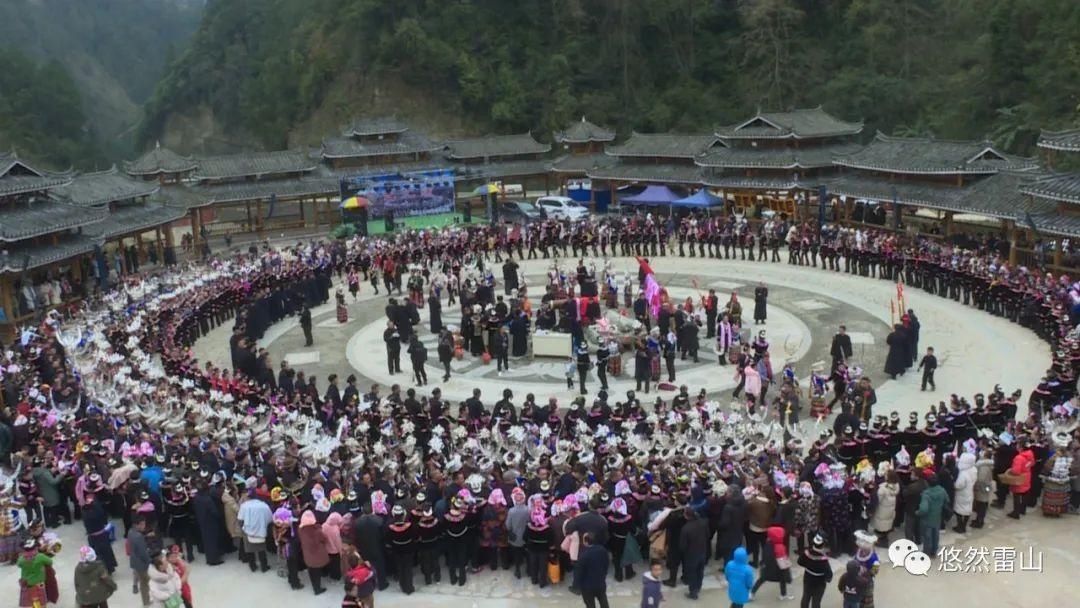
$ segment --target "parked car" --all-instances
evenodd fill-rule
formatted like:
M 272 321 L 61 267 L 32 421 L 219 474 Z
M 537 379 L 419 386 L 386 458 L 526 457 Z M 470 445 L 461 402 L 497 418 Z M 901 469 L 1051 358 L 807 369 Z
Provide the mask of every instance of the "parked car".
M 541 212 L 534 204 L 524 201 L 508 201 L 500 203 L 499 212 L 500 217 L 508 221 L 522 223 L 526 224 L 535 221 L 539 220 L 543 217 Z
M 578 220 L 587 217 L 589 213 L 588 209 L 584 206 L 568 197 L 562 196 L 546 196 L 537 199 L 536 205 L 544 215 L 546 217 L 554 219 L 563 219 Z

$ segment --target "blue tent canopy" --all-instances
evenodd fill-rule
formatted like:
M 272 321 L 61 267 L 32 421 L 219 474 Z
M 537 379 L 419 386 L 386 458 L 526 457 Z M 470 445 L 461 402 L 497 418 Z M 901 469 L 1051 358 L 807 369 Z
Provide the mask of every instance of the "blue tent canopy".
M 723 205 L 723 200 L 712 194 L 706 189 L 702 188 L 697 192 L 690 196 L 676 200 L 672 202 L 673 206 L 697 208 L 705 208 Z
M 631 205 L 669 205 L 681 197 L 666 186 L 658 185 L 649 185 L 643 191 L 638 194 L 621 198 L 619 203 Z

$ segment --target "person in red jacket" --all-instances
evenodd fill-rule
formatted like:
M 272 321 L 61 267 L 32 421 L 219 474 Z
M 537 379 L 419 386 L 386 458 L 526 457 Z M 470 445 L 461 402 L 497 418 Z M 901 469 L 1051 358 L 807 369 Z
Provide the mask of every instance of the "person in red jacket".
M 1034 467 L 1035 457 L 1027 442 L 1022 440 L 1018 446 L 1018 453 L 1013 459 L 1009 471 L 1014 477 L 1020 478 L 1019 483 L 1011 485 L 1011 489 L 1013 500 L 1013 510 L 1007 516 L 1013 519 L 1019 519 L 1026 511 L 1026 494 L 1031 491 L 1032 479 L 1032 471 Z
M 791 565 L 788 553 L 785 529 L 779 525 L 772 525 L 766 529 L 766 537 L 763 549 L 763 564 L 759 578 L 751 592 L 756 593 L 765 582 L 777 582 L 780 587 L 780 600 L 786 600 L 794 599 L 794 595 L 789 595 L 787 585 L 792 582 L 791 573 Z

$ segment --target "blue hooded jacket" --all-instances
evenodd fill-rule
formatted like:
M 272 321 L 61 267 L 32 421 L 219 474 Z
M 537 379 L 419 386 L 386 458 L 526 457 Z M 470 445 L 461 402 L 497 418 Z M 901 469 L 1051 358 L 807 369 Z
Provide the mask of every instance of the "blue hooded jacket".
M 734 604 L 743 605 L 749 603 L 751 591 L 755 581 L 753 568 L 748 565 L 748 554 L 745 548 L 741 546 L 734 550 L 733 560 L 727 562 L 724 569 L 726 580 L 728 584 L 728 592 L 729 600 Z

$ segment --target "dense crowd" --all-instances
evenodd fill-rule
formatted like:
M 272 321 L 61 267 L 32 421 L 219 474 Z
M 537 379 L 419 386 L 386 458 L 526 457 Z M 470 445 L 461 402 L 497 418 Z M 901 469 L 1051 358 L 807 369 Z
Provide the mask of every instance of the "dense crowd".
M 163 270 L 131 274 L 72 320 L 51 312 L 4 352 L 0 457 L 15 473 L 1 494 L 0 557 L 23 568 L 20 607 L 57 601 L 52 528 L 80 517 L 87 534 L 76 590 L 95 600 L 118 565 L 112 546 L 120 521 L 143 605 L 192 602 L 185 575 L 197 549 L 212 567 L 234 552 L 255 572 L 277 567 L 295 589 L 305 569 L 315 594 L 324 592 L 324 578 L 345 579 L 352 605 L 372 605 L 372 593 L 396 580 L 404 593 L 447 579 L 458 586 L 482 568 L 506 568 L 542 587 L 567 577 L 589 605 L 604 604 L 608 569 L 621 581 L 655 560 L 644 580 L 647 598 L 683 581 L 696 598 L 709 560 L 725 564 L 731 599 L 741 605 L 765 581 L 776 581 L 787 598 L 793 565 L 803 568 L 803 605 L 818 605 L 832 575 L 827 556 L 852 555 L 840 586 L 871 606 L 878 547 L 902 534 L 936 555 L 939 530 L 952 518 L 959 533 L 982 526 L 989 505 L 1012 499 L 1010 516 L 1019 518 L 1036 503 L 1053 516 L 1078 507 L 1075 387 L 1080 355 L 1076 332 L 1078 288 L 1067 279 L 1009 266 L 991 243 L 972 251 L 890 233 L 766 220 L 754 227 L 744 219 L 689 217 L 680 222 L 640 215 L 609 220 L 408 231 L 385 238 L 268 248 Z M 684 255 L 813 266 L 906 284 L 1023 323 L 1053 345 L 1053 365 L 1024 407 L 998 387 L 969 399 L 953 396 L 902 427 L 899 414 L 873 416 L 873 389 L 851 364 L 850 342 L 834 339 L 831 368 L 800 377 L 792 365 L 773 376 L 765 336 L 752 336 L 736 296 L 721 306 L 714 293 L 684 304 L 647 297 L 648 257 Z M 255 342 L 272 324 L 297 314 L 310 343 L 311 307 L 328 302 L 335 275 L 355 295 L 363 281 L 399 295 L 386 306 L 388 370 L 401 371 L 393 351 L 404 349 L 414 366 L 413 387 L 359 386 L 351 376 L 342 391 L 333 375 L 324 390 L 281 361 L 278 370 Z M 493 404 L 478 391 L 458 405 L 444 400 L 438 387 L 425 392 L 427 353 L 416 333 L 424 309 L 447 377 L 452 357 L 492 357 L 502 365 L 526 351 L 531 325 L 572 333 L 582 396 L 567 404 L 506 389 Z M 660 360 L 698 356 L 698 327 L 717 342 L 718 363 L 736 364 L 747 401 L 725 406 L 685 387 L 648 404 L 635 391 L 610 396 L 603 386 L 587 401 L 584 372 L 597 363 L 608 371 L 631 352 L 640 391 L 659 377 Z M 215 327 L 233 322 L 231 371 L 194 359 L 190 346 Z M 918 337 L 913 312 L 891 335 L 886 373 L 900 373 L 916 363 Z M 552 258 L 553 262 L 537 311 L 514 259 Z M 833 426 L 814 437 L 797 419 L 801 392 L 808 391 L 815 416 L 840 405 Z M 639 256 L 642 270 L 637 279 L 613 273 L 603 260 L 609 255 Z M 629 339 L 605 330 L 602 306 L 627 311 Z M 461 327 L 444 327 L 437 315 L 443 305 L 462 308 Z M 767 287 L 755 293 L 754 322 L 766 315 Z M 581 260 L 571 272 L 553 259 Z

